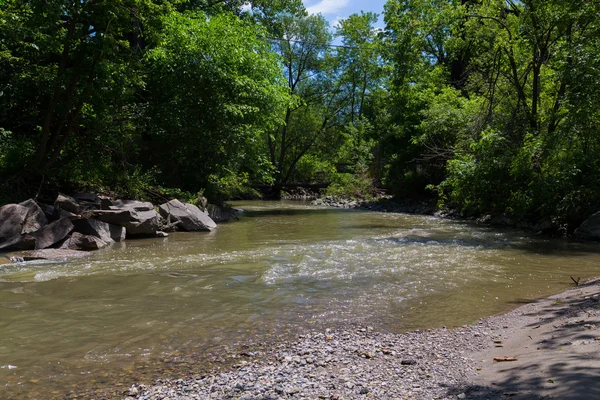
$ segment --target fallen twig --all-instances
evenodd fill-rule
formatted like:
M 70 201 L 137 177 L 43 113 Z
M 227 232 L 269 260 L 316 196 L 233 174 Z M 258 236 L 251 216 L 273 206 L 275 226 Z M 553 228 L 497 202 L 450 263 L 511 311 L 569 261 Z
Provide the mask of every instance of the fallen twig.
M 579 282 L 581 278 L 579 276 L 577 280 L 576 281 L 572 276 L 570 277 L 573 282 L 574 282 L 577 287 L 579 286 Z

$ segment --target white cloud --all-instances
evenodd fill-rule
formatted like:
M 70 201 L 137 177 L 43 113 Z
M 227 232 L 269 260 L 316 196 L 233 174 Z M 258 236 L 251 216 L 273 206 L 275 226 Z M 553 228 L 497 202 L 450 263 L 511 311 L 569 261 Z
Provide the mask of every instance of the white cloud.
M 341 21 L 346 18 L 344 18 L 339 16 L 335 16 L 337 17 L 330 23 L 330 26 L 333 28 L 337 28 L 340 24 Z
M 335 14 L 340 10 L 344 8 L 349 4 L 349 0 L 322 0 L 317 3 L 311 6 L 307 7 L 308 14 L 316 14 L 320 13 L 325 15 L 326 14 Z

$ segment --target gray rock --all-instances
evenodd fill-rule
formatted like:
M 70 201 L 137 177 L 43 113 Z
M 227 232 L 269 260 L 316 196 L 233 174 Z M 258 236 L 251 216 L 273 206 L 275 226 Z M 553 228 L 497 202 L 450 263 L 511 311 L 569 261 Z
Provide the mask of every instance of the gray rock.
M 48 221 L 53 220 L 55 212 L 55 207 L 51 205 L 40 203 L 38 205 L 40 208 L 44 213 Z
M 122 210 L 124 209 L 138 211 L 150 211 L 154 210 L 154 206 L 152 203 L 139 201 L 135 200 L 119 200 L 114 201 L 112 206 L 109 207 L 109 209 L 114 210 Z
M 111 198 L 104 196 L 99 196 L 101 202 L 101 206 L 100 209 L 106 210 L 110 209 L 110 207 L 114 205 L 113 201 Z
M 33 199 L 29 199 L 19 204 L 20 205 L 27 208 L 28 212 L 22 228 L 22 234 L 26 234 L 34 232 L 49 224 L 46 216 L 43 211 Z
M 112 224 L 124 227 L 126 230 L 127 235 L 154 235 L 159 228 L 158 215 L 155 210 L 147 211 L 136 211 L 133 209 L 122 209 L 118 210 L 92 210 L 83 214 L 84 219 L 95 219 Z
M 79 250 L 86 251 L 97 250 L 105 247 L 114 242 L 107 242 L 95 236 L 89 235 L 84 235 L 78 232 L 74 232 L 71 236 L 65 239 L 62 243 L 59 248 L 61 249 L 74 250 Z
M 86 209 L 77 202 L 74 198 L 64 194 L 60 193 L 54 203 L 56 209 L 57 208 L 67 211 L 74 214 L 81 214 Z
M 21 241 L 21 235 L 29 210 L 28 208 L 17 204 L 9 204 L 4 206 L 0 207 L 0 249 L 4 248 L 8 248 L 13 246 Z
M 216 224 L 206 212 L 202 212 L 199 208 L 191 204 L 183 203 L 176 199 L 159 206 L 159 211 L 161 216 L 169 221 L 176 221 L 178 228 L 188 231 L 210 231 L 216 228 Z
M 587 239 L 596 240 L 600 239 L 600 211 L 591 216 L 577 228 L 574 232 L 575 236 L 582 239 Z
M 62 249 L 45 249 L 39 250 L 24 251 L 9 253 L 8 255 L 13 259 L 21 261 L 46 260 L 61 260 L 73 258 L 79 258 L 88 256 L 91 254 L 88 252 L 81 251 Z
M 220 223 L 228 221 L 231 217 L 231 214 L 229 210 L 225 210 L 218 206 L 211 204 L 210 203 L 207 207 L 207 212 L 210 218 L 217 223 Z
M 100 197 L 98 195 L 91 193 L 77 193 L 72 196 L 79 204 L 81 206 L 86 210 L 97 209 L 101 209 L 102 202 Z
M 57 221 L 53 222 L 39 230 L 33 233 L 26 235 L 24 235 L 21 246 L 22 248 L 45 249 L 62 240 L 72 231 L 74 226 L 70 219 L 66 218 L 62 218 Z
M 125 241 L 126 229 L 122 226 L 112 224 L 94 219 L 82 219 L 74 221 L 75 231 L 85 235 L 90 235 L 98 238 L 107 243 Z

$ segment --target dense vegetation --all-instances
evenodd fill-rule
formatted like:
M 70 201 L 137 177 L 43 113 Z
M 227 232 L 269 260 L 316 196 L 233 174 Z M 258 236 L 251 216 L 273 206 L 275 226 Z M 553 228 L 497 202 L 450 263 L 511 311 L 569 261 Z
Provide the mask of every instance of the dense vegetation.
M 216 199 L 238 196 L 252 184 L 269 184 L 277 196 L 285 182 L 331 183 L 330 193 L 367 196 L 379 186 L 401 197 L 437 196 L 440 203 L 470 215 L 493 213 L 531 221 L 546 220 L 568 231 L 600 207 L 600 68 L 600 1 L 580 0 L 388 0 L 384 11 L 385 30 L 374 29 L 378 16 L 369 12 L 353 15 L 331 28 L 321 15 L 308 15 L 300 0 L 221 1 L 151 0 L 80 1 L 59 0 L 35 1 L 4 0 L 0 2 L 0 175 L 4 199 L 32 194 L 42 185 L 109 189 L 137 197 L 148 187 L 204 193 Z

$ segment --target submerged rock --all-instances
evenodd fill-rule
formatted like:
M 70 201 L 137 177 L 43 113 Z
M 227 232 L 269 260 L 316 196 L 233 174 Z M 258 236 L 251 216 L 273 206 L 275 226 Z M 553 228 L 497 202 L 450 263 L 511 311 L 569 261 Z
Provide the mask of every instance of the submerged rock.
M 45 260 L 63 260 L 73 258 L 79 258 L 89 256 L 90 254 L 89 252 L 73 250 L 61 249 L 45 249 L 41 250 L 33 250 L 27 251 L 13 252 L 8 254 L 11 260 L 22 261 Z
M 177 222 L 177 227 L 183 230 L 190 231 L 210 231 L 216 228 L 216 224 L 207 213 L 202 211 L 197 207 L 191 204 L 183 203 L 176 199 L 159 206 L 160 215 L 168 221 Z

